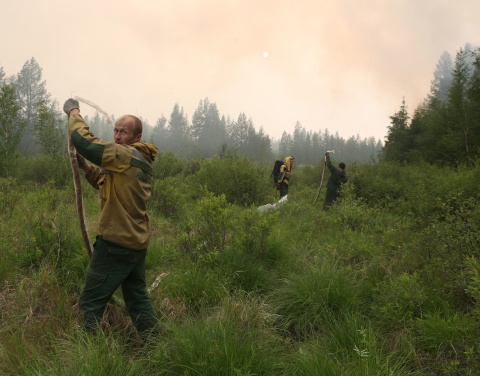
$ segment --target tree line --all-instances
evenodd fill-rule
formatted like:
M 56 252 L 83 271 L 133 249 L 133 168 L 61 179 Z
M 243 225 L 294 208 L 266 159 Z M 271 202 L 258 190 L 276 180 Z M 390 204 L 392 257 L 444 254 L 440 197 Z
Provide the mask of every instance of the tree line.
M 469 43 L 459 49 L 454 58 L 446 51 L 442 54 L 436 66 L 428 95 L 414 111 L 413 115 L 409 117 L 407 105 L 404 98 L 401 104 L 399 111 L 390 117 L 391 121 L 382 154 L 383 158 L 390 161 L 403 162 L 408 162 L 424 161 L 428 163 L 446 163 L 455 165 L 461 163 L 471 164 L 480 153 L 480 48 L 473 48 Z
M 360 162 L 377 161 L 377 156 L 382 147 L 382 142 L 373 137 L 361 139 L 358 135 L 345 139 L 328 131 L 308 131 L 297 121 L 293 135 L 284 131 L 280 140 L 274 140 L 261 128 L 257 130 L 252 120 L 243 112 L 235 119 L 221 115 L 216 104 L 205 98 L 200 101 L 190 121 L 183 108 L 179 104 L 175 104 L 168 119 L 162 114 L 153 125 L 142 119 L 144 126 L 143 141 L 155 143 L 160 150 L 173 152 L 180 157 L 209 157 L 228 151 L 247 156 L 251 159 L 263 162 L 283 158 L 288 155 L 294 155 L 299 164 L 313 164 L 321 160 L 325 151 L 333 149 L 341 152 L 345 162 Z M 44 154 L 53 156 L 65 152 L 66 136 L 65 117 L 57 100 L 52 97 L 42 76 L 42 69 L 33 56 L 23 66 L 18 74 L 7 77 L 3 68 L 0 65 L 0 152 L 2 156 L 0 164 L 1 175 L 7 175 L 18 154 L 24 156 L 33 156 Z M 93 133 L 104 139 L 112 139 L 110 126 L 107 126 L 107 118 L 97 112 L 94 116 L 86 117 Z

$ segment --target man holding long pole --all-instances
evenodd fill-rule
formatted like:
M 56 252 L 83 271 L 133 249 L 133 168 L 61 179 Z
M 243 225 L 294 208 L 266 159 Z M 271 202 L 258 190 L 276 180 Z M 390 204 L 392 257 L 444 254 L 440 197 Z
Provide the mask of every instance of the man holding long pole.
M 324 210 L 328 210 L 330 206 L 332 206 L 337 199 L 339 195 L 341 188 L 342 184 L 344 184 L 348 181 L 348 177 L 345 171 L 346 165 L 342 161 L 337 168 L 333 166 L 330 160 L 329 151 L 325 155 L 326 165 L 330 171 L 331 174 L 327 183 L 325 201 L 323 207 Z
M 151 195 L 152 185 L 152 164 L 157 154 L 157 149 L 154 145 L 141 142 L 142 126 L 141 120 L 132 115 L 124 115 L 117 120 L 114 126 L 114 142 L 106 142 L 94 136 L 80 114 L 78 100 L 70 98 L 66 101 L 63 108 L 68 117 L 68 128 L 70 140 L 78 153 L 78 165 L 84 171 L 87 181 L 95 188 L 99 190 L 101 202 L 101 210 L 93 254 L 86 272 L 86 281 L 79 300 L 79 309 L 82 323 L 87 332 L 95 332 L 108 302 L 118 287 L 121 287 L 125 303 L 132 321 L 142 338 L 147 339 L 150 334 L 156 330 L 158 322 L 151 300 L 146 288 L 145 267 L 145 258 L 151 234 L 151 226 L 146 209 L 146 204 Z M 86 163 L 86 159 L 93 164 Z

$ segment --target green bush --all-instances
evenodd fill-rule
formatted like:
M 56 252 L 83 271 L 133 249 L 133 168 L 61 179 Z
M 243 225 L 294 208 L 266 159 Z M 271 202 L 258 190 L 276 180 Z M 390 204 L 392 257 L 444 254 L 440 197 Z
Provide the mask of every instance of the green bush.
M 166 217 L 172 218 L 181 215 L 184 205 L 184 196 L 182 196 L 178 188 L 183 180 L 183 176 L 177 176 L 173 177 L 167 177 L 162 180 L 157 180 L 154 182 L 152 194 L 151 198 L 148 203 L 149 210 L 153 212 L 157 212 Z
M 197 257 L 202 257 L 207 254 L 212 254 L 223 251 L 227 244 L 229 233 L 232 223 L 231 215 L 232 213 L 232 207 L 227 203 L 224 195 L 217 197 L 212 193 L 207 192 L 205 196 L 197 202 L 198 203 L 187 212 L 186 217 L 182 223 L 183 229 L 178 238 L 178 243 L 180 248 L 185 253 Z
M 266 176 L 266 172 L 246 157 L 223 158 L 215 157 L 203 162 L 199 171 L 196 175 L 196 184 L 200 186 L 205 186 L 211 192 L 218 196 L 224 195 L 229 203 L 247 207 L 253 205 L 261 205 L 268 201 L 267 191 L 271 186 Z
M 176 176 L 182 174 L 187 167 L 188 163 L 186 160 L 181 159 L 171 152 L 160 152 L 157 156 L 153 165 L 153 172 L 154 178 L 158 180 L 162 180 L 167 178 Z
M 0 212 L 3 219 L 8 220 L 14 211 L 15 207 L 20 201 L 23 189 L 23 187 L 17 183 L 15 179 L 11 178 L 0 178 Z
M 473 308 L 472 313 L 475 318 L 480 319 L 480 264 L 476 256 L 470 256 L 466 258 L 466 267 L 467 285 L 466 292 L 468 296 L 472 299 L 473 303 Z
M 20 182 L 32 185 L 52 183 L 55 187 L 59 188 L 63 187 L 72 182 L 72 170 L 69 158 L 66 151 L 65 154 L 60 156 L 42 155 L 30 158 L 23 158 L 19 159 L 19 169 L 17 178 Z
M 266 251 L 267 241 L 271 232 L 275 216 L 264 215 L 255 208 L 250 208 L 241 212 L 239 220 L 236 224 L 235 238 L 233 239 L 234 247 L 244 252 L 252 254 L 264 254 Z
M 428 298 L 427 292 L 418 273 L 404 273 L 394 278 L 386 279 L 375 288 L 374 299 L 372 310 L 373 315 L 381 328 L 387 331 L 396 330 L 400 329 L 412 324 L 412 320 L 420 317 Z
M 480 258 L 480 234 L 478 230 L 480 226 L 480 212 L 476 198 L 466 198 L 460 194 L 457 196 L 447 197 L 442 205 L 440 212 L 432 217 L 428 226 L 420 233 L 423 246 L 421 257 L 411 254 L 410 258 L 419 257 L 420 261 L 424 263 L 426 272 L 424 278 L 430 284 L 435 286 L 436 291 L 449 301 L 453 305 L 465 310 L 470 308 L 470 298 L 465 294 L 468 284 L 467 267 L 467 258 L 472 257 Z
M 478 375 L 480 371 L 480 363 L 478 360 L 478 356 L 480 349 L 480 344 L 478 340 L 478 325 L 475 319 L 470 316 L 457 312 L 452 311 L 447 309 L 443 311 L 437 311 L 425 313 L 423 317 L 416 320 L 415 327 L 417 334 L 417 351 L 425 353 L 424 357 L 428 359 L 432 359 L 433 365 L 433 370 L 436 374 L 455 375 Z

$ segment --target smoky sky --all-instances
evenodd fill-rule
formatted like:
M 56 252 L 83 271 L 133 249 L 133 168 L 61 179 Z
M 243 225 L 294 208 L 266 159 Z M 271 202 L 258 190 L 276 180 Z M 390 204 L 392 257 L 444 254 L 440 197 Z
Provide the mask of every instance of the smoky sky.
M 153 125 L 162 114 L 168 119 L 175 103 L 182 107 L 190 120 L 200 101 L 206 98 L 217 105 L 219 113 L 235 121 L 243 111 L 255 126 L 274 138 L 280 138 L 283 132 L 292 133 L 297 122 L 306 130 L 334 132 L 345 138 L 353 136 L 383 138 L 387 135 L 391 115 L 398 111 L 404 97 L 410 114 L 426 98 L 437 62 L 445 50 L 454 56 L 468 42 L 475 47 L 480 44 L 479 0 L 297 0 L 293 1 L 229 0 L 180 1 L 176 0 L 97 1 L 87 0 L 72 3 L 56 0 L 3 0 L 0 30 L 0 65 L 8 76 L 19 73 L 26 61 L 33 57 L 41 67 L 48 92 L 61 103 L 70 96 L 80 96 L 91 100 L 116 117 L 126 113 L 136 114 Z

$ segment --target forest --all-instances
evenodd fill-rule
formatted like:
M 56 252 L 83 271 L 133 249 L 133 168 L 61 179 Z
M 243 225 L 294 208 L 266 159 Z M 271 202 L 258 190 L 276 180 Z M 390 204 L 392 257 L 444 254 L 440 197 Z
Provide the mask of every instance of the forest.
M 147 282 L 162 334 L 146 345 L 137 334 L 118 290 L 108 306 L 96 337 L 83 332 L 78 322 L 78 300 L 89 259 L 80 233 L 71 165 L 66 150 L 66 117 L 46 92 L 40 69 L 33 58 L 23 67 L 35 70 L 38 85 L 22 92 L 21 74 L 8 78 L 1 74 L 0 111 L 0 286 L 0 375 L 172 375 L 417 376 L 475 376 L 480 374 L 480 194 L 478 188 L 480 180 L 480 51 L 466 44 L 453 58 L 446 52 L 440 57 L 428 96 L 410 117 L 405 98 L 390 119 L 384 146 L 372 140 L 342 139 L 325 132 L 309 133 L 299 125 L 292 136 L 285 134 L 274 149 L 272 140 L 242 114 L 237 121 L 222 118 L 209 99 L 201 100 L 190 125 L 180 106 L 176 105 L 169 120 L 161 116 L 155 126 L 146 125 L 145 139 L 159 144 L 160 153 L 153 169 L 155 179 L 148 207 L 153 233 L 146 260 Z M 328 175 L 322 154 L 328 149 L 343 150 L 341 156 L 352 155 L 345 168 L 349 178 L 336 204 L 328 210 L 321 209 Z M 290 153 L 300 160 L 293 169 L 286 203 L 264 212 L 258 207 L 279 201 L 270 173 L 274 159 Z M 93 188 L 82 183 L 86 224 L 90 240 L 94 240 L 101 199 Z M 104 116 L 98 114 L 88 120 L 93 132 L 108 140 L 113 136 Z M 211 124 L 218 132 L 214 145 L 206 135 Z M 331 155 L 334 164 L 339 162 L 336 153 Z
M 331 134 L 327 128 L 313 132 L 305 129 L 298 121 L 292 135 L 284 132 L 280 140 L 274 140 L 263 131 L 262 127 L 257 130 L 252 120 L 244 113 L 240 113 L 237 119 L 233 120 L 221 114 L 215 103 L 211 102 L 207 97 L 201 100 L 190 121 L 181 104 L 175 104 L 168 119 L 161 113 L 153 126 L 143 119 L 144 126 L 143 139 L 156 145 L 159 150 L 172 152 L 183 158 L 202 157 L 209 158 L 219 153 L 225 148 L 233 150 L 254 160 L 262 162 L 282 159 L 292 153 L 298 162 L 308 164 L 317 163 L 322 158 L 327 146 L 345 155 L 347 163 L 365 163 L 378 160 L 378 155 L 384 143 L 372 137 L 362 139 L 357 135 L 345 139 L 336 134 Z M 34 156 L 42 154 L 51 155 L 63 153 L 66 140 L 65 115 L 61 110 L 57 100 L 51 97 L 47 90 L 47 83 L 42 77 L 42 69 L 35 59 L 31 58 L 16 75 L 6 77 L 4 70 L 0 65 L 0 147 L 0 153 L 8 155 L 11 162 L 15 160 L 14 154 L 18 152 L 22 155 Z M 93 133 L 107 140 L 111 140 L 110 126 L 106 115 L 96 112 L 94 116 L 85 117 Z M 0 172 L 8 175 L 8 169 L 14 166 L 15 161 L 11 167 L 0 163 Z M 67 98 L 60 98 L 61 105 Z
M 441 56 L 436 67 L 429 94 L 410 116 L 404 99 L 398 112 L 391 116 L 391 122 L 384 150 L 384 158 L 391 161 L 412 162 L 421 160 L 430 163 L 456 163 L 456 161 L 472 161 L 478 154 L 480 143 L 480 51 L 469 44 L 458 50 L 454 59 L 445 51 Z

